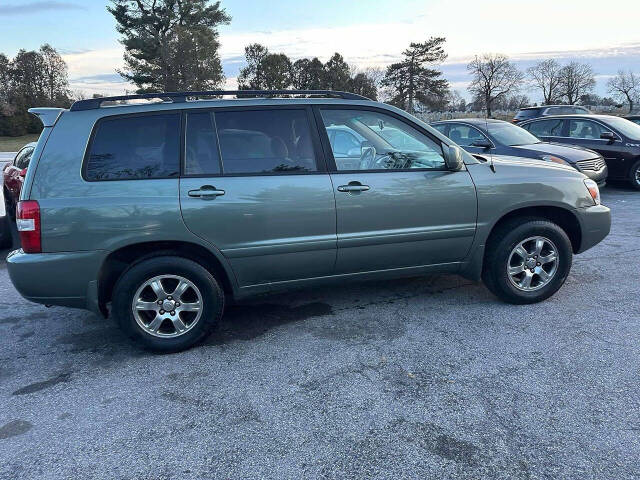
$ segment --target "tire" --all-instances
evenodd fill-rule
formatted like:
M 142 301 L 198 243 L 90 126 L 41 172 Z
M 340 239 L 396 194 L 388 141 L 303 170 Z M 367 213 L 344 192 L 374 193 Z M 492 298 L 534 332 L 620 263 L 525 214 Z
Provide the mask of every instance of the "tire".
M 224 293 L 215 277 L 197 262 L 179 256 L 157 256 L 136 263 L 124 272 L 115 285 L 112 300 L 112 311 L 121 328 L 136 341 L 149 350 L 166 353 L 182 351 L 195 345 L 209 335 L 218 325 L 224 311 Z M 134 308 L 134 301 L 139 301 L 139 308 Z M 182 284 L 183 293 L 176 293 Z M 171 307 L 172 303 L 174 311 L 164 310 Z
M 482 277 L 485 284 L 492 293 L 505 302 L 515 304 L 528 304 L 540 302 L 550 297 L 558 291 L 565 281 L 570 271 L 572 263 L 572 245 L 565 231 L 556 224 L 544 219 L 528 217 L 509 221 L 493 232 L 488 242 Z M 543 246 L 539 252 L 539 245 Z M 552 254 L 555 253 L 555 262 Z
M 0 217 L 0 248 L 8 248 L 12 247 L 13 239 L 12 241 L 11 227 L 9 217 L 5 216 L 6 217 Z
M 632 186 L 636 189 L 640 190 L 640 160 L 639 160 L 631 167 L 629 175 L 629 180 Z
M 2 189 L 4 190 L 3 195 L 4 196 L 5 208 L 7 217 L 11 219 L 11 220 L 15 220 L 16 211 L 15 208 L 16 208 L 12 201 L 10 200 L 9 193 L 5 190 L 7 189 Z

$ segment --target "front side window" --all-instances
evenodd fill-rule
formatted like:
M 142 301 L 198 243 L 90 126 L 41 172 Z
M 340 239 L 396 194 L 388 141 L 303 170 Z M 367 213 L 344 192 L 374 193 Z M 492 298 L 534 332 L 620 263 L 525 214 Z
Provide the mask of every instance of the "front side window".
M 302 110 L 269 109 L 263 110 L 221 111 L 214 113 L 222 164 L 223 174 L 300 173 L 317 171 L 317 164 L 312 143 L 311 131 L 306 111 Z
M 600 139 L 603 132 L 612 132 L 596 122 L 588 120 L 578 119 L 574 119 L 570 120 L 569 129 L 569 135 L 571 138 L 590 139 Z
M 524 127 L 531 133 L 537 137 L 560 136 L 562 135 L 563 120 L 559 119 L 550 119 L 546 120 L 542 120 L 530 123 Z
M 176 113 L 166 114 L 148 115 L 121 117 L 102 120 L 97 125 L 86 162 L 86 179 L 91 180 L 121 180 L 177 177 L 179 173 L 179 153 L 180 115 Z
M 358 140 L 358 144 L 349 150 L 353 155 L 343 156 L 333 141 L 332 148 L 334 157 L 338 171 L 358 170 L 444 169 L 445 165 L 441 145 L 415 128 L 391 116 L 377 111 L 355 110 L 321 109 L 321 116 L 328 134 L 332 131 L 339 131 L 348 133 Z
M 477 141 L 487 141 L 480 131 L 472 127 L 466 125 L 460 124 L 451 125 L 449 132 L 449 138 L 458 145 L 463 146 L 470 146 Z

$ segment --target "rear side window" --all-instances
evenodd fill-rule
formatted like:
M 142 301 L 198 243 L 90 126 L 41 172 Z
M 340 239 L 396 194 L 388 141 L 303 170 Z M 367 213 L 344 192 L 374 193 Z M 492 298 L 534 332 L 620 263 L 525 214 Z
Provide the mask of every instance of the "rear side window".
M 94 133 L 85 167 L 85 178 L 90 181 L 143 179 L 177 177 L 179 173 L 180 114 L 164 114 L 109 118 L 99 121 Z
M 519 111 L 518 111 L 514 118 L 520 120 L 528 119 L 537 117 L 539 114 L 539 110 L 535 109 L 524 109 Z
M 553 136 L 562 136 L 563 119 L 550 119 L 548 120 L 542 120 L 534 122 L 524 126 L 529 132 L 538 137 Z
M 271 109 L 260 110 L 218 111 L 215 115 L 223 174 L 298 173 L 317 171 L 317 165 L 312 143 L 311 131 L 306 111 L 300 110 Z

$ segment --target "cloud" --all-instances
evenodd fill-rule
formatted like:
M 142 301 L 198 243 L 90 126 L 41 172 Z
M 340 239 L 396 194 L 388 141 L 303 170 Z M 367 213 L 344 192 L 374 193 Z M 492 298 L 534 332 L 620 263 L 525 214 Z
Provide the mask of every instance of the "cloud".
M 0 6 L 0 16 L 10 16 L 19 15 L 38 14 L 47 10 L 84 10 L 87 8 L 72 2 L 62 1 L 35 1 L 16 5 L 18 4 Z

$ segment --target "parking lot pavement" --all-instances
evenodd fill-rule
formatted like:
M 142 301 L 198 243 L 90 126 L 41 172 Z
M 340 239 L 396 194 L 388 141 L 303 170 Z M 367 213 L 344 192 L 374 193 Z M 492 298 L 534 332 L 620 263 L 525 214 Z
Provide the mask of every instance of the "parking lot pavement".
M 526 478 L 627 479 L 640 477 L 640 193 L 621 188 L 604 188 L 602 201 L 613 209 L 613 232 L 603 243 L 576 258 L 567 284 L 551 299 L 538 305 L 514 306 L 500 303 L 481 285 L 453 276 L 352 284 L 269 297 L 229 309 L 221 329 L 201 346 L 177 355 L 155 355 L 137 349 L 109 322 L 87 312 L 30 304 L 18 296 L 8 278 L 4 260 L 0 268 L 0 478 L 184 479 L 207 478 Z

